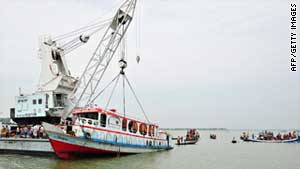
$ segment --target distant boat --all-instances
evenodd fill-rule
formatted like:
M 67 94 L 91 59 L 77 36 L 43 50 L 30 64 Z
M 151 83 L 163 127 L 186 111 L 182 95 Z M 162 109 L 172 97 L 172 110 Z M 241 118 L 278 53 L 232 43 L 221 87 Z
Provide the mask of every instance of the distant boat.
M 268 143 L 292 143 L 299 142 L 300 144 L 300 138 L 299 133 L 297 136 L 297 133 L 295 131 L 284 134 L 279 133 L 275 136 L 273 132 L 268 131 L 264 131 L 259 133 L 258 136 L 255 136 L 253 133 L 250 139 L 249 134 L 250 133 L 247 133 L 243 132 L 240 138 L 244 141 L 247 142 L 251 142 Z
M 251 142 L 266 143 L 298 143 L 296 142 L 300 143 L 300 138 L 297 138 L 285 140 L 266 140 L 252 139 L 248 139 L 250 138 L 243 140 L 246 142 Z
M 216 139 L 216 134 L 210 134 L 210 139 Z
M 175 140 L 177 140 L 176 145 L 181 145 L 196 144 L 198 141 L 200 137 L 200 136 L 197 130 L 195 129 L 191 129 L 187 131 L 186 136 L 187 137 L 181 137 L 177 136 L 179 137 Z
M 234 144 L 238 142 L 236 141 L 235 138 L 234 136 L 232 142 Z

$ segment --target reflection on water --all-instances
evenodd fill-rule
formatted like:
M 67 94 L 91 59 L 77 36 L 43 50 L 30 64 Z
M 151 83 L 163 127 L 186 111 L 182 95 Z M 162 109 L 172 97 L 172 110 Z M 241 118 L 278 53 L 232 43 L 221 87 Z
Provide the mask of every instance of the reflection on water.
M 169 169 L 183 169 L 187 168 L 192 169 L 234 169 L 251 169 L 255 168 L 266 169 L 300 169 L 300 163 L 299 157 L 300 151 L 300 143 L 288 144 L 275 144 L 253 143 L 246 143 L 239 141 L 238 144 L 232 144 L 231 141 L 233 137 L 238 138 L 241 132 L 233 131 L 200 131 L 201 139 L 196 145 L 175 146 L 173 150 L 160 152 L 118 157 L 109 157 L 93 159 L 84 159 L 71 161 L 69 160 L 61 160 L 54 157 L 46 157 L 15 155 L 0 155 L 0 168 L 14 169 L 17 168 L 39 168 L 62 169 L 89 169 L 93 168 L 106 169 L 122 168 L 123 169 Z M 174 137 L 185 134 L 185 131 L 171 131 Z M 217 134 L 217 139 L 213 140 L 209 139 L 209 133 L 213 133 Z

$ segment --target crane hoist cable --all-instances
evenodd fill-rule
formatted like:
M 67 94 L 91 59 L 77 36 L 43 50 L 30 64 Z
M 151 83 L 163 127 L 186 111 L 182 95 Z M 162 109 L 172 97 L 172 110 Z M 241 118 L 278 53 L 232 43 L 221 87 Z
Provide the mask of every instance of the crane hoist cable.
M 96 23 L 82 27 L 67 33 L 65 33 L 61 35 L 56 36 L 52 39 L 55 41 L 60 41 L 60 40 L 68 38 L 82 33 L 101 26 L 105 26 L 111 22 L 113 18 L 111 18 L 101 21 L 99 21 Z
M 103 19 L 105 15 L 106 15 L 111 11 L 119 6 L 123 0 L 117 0 L 119 1 L 115 1 L 115 2 L 112 6 L 112 7 L 104 11 L 104 15 L 93 20 L 86 26 L 81 27 L 70 32 L 59 35 L 54 37 L 53 39 L 54 41 L 58 41 L 69 37 L 72 36 L 77 35 L 83 32 L 87 31 L 91 29 L 91 27 L 99 27 L 99 26 L 108 24 L 112 21 L 113 17 L 111 17 L 107 19 Z

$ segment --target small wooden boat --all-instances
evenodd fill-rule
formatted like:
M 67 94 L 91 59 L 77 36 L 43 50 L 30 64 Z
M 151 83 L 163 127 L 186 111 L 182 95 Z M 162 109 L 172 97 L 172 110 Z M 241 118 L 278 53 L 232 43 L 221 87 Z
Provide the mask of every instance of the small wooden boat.
M 210 134 L 210 139 L 216 139 L 216 134 Z
M 196 144 L 198 141 L 200 137 L 199 133 L 197 133 L 199 132 L 195 130 L 197 129 L 192 129 L 188 130 L 185 138 L 183 137 L 178 137 L 176 140 L 178 141 L 174 144 L 178 145 L 181 145 Z
M 238 142 L 236 141 L 235 138 L 234 136 L 232 142 L 234 144 Z
M 248 132 L 246 135 L 245 131 L 241 136 L 241 139 L 245 141 L 246 142 L 251 142 L 268 143 L 292 143 L 299 142 L 300 144 L 300 135 L 295 131 L 283 134 L 281 133 L 276 134 L 278 135 L 274 135 L 274 133 L 270 131 L 263 131 L 265 132 L 260 132 L 256 137 L 253 133 L 250 139 Z
M 191 140 L 185 140 L 182 142 L 178 142 L 174 144 L 178 145 L 182 145 L 195 144 L 198 142 L 198 139 L 195 139 Z
M 248 139 L 250 138 L 243 140 L 246 142 L 250 142 L 265 143 L 298 143 L 296 142 L 300 143 L 300 138 L 297 138 L 285 140 L 266 140 L 252 139 Z

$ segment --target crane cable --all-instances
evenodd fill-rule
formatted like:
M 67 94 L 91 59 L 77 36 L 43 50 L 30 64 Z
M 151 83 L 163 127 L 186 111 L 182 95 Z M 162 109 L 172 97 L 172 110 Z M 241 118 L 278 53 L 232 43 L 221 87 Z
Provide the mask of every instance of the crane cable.
M 122 0 L 114 1 L 117 2 L 113 4 L 112 7 L 106 10 L 104 10 L 103 15 L 103 16 L 97 18 L 90 22 L 89 23 L 87 26 L 84 26 L 80 28 L 74 30 L 70 32 L 59 35 L 54 37 L 53 39 L 54 41 L 58 41 L 69 37 L 74 35 L 79 34 L 83 32 L 85 32 L 86 29 L 90 30 L 89 28 L 94 26 L 95 27 L 96 27 L 107 24 L 107 22 L 110 23 L 113 19 L 113 17 L 107 18 L 109 19 L 100 20 L 104 18 L 104 16 L 108 15 L 109 11 L 111 11 L 115 8 L 119 8 L 118 7 Z M 98 21 L 99 19 L 100 21 Z M 79 32 L 80 31 L 82 32 Z
M 136 18 L 137 18 L 136 21 L 136 60 L 138 64 L 140 60 L 140 56 L 141 40 L 141 1 L 139 1 L 137 5 L 137 9 L 136 13 L 137 11 Z
M 146 114 L 144 109 L 142 105 L 135 92 L 126 75 L 124 74 L 125 79 L 131 90 L 135 98 L 143 113 L 143 114 L 146 119 L 149 124 L 150 122 L 150 121 Z
M 139 106 L 142 111 L 142 112 L 148 123 L 150 123 L 150 121 L 139 99 L 136 94 L 136 93 L 133 88 L 126 75 L 124 74 L 119 73 L 108 85 L 103 88 L 91 102 L 94 102 L 109 86 L 115 81 L 117 82 L 115 83 L 112 91 L 106 105 L 104 110 L 107 111 L 108 106 L 111 101 L 112 97 L 118 83 L 121 74 L 123 77 L 123 85 L 122 83 L 123 89 L 123 102 L 124 118 L 125 116 L 125 83 L 126 81 L 128 85 L 129 86 L 132 93 Z
M 94 24 L 85 26 L 77 29 L 73 31 L 60 35 L 57 36 L 52 39 L 55 41 L 59 41 L 73 36 L 78 35 L 84 32 L 86 32 L 90 30 L 95 29 L 102 26 L 104 27 L 108 24 L 111 23 L 111 22 L 113 18 L 109 18 L 109 19 L 104 20 Z
M 115 85 L 114 84 L 113 89 L 108 100 L 104 110 L 107 111 L 107 109 L 112 98 L 114 92 L 117 86 L 120 76 L 119 77 L 120 73 L 117 77 L 117 79 Z
M 84 44 L 84 43 L 78 40 L 78 37 L 75 38 L 69 42 L 63 45 L 62 46 L 61 48 L 63 49 L 65 54 L 66 54 L 72 51 L 78 47 Z M 88 35 L 89 37 L 103 29 L 105 26 L 102 27 L 96 30 Z

